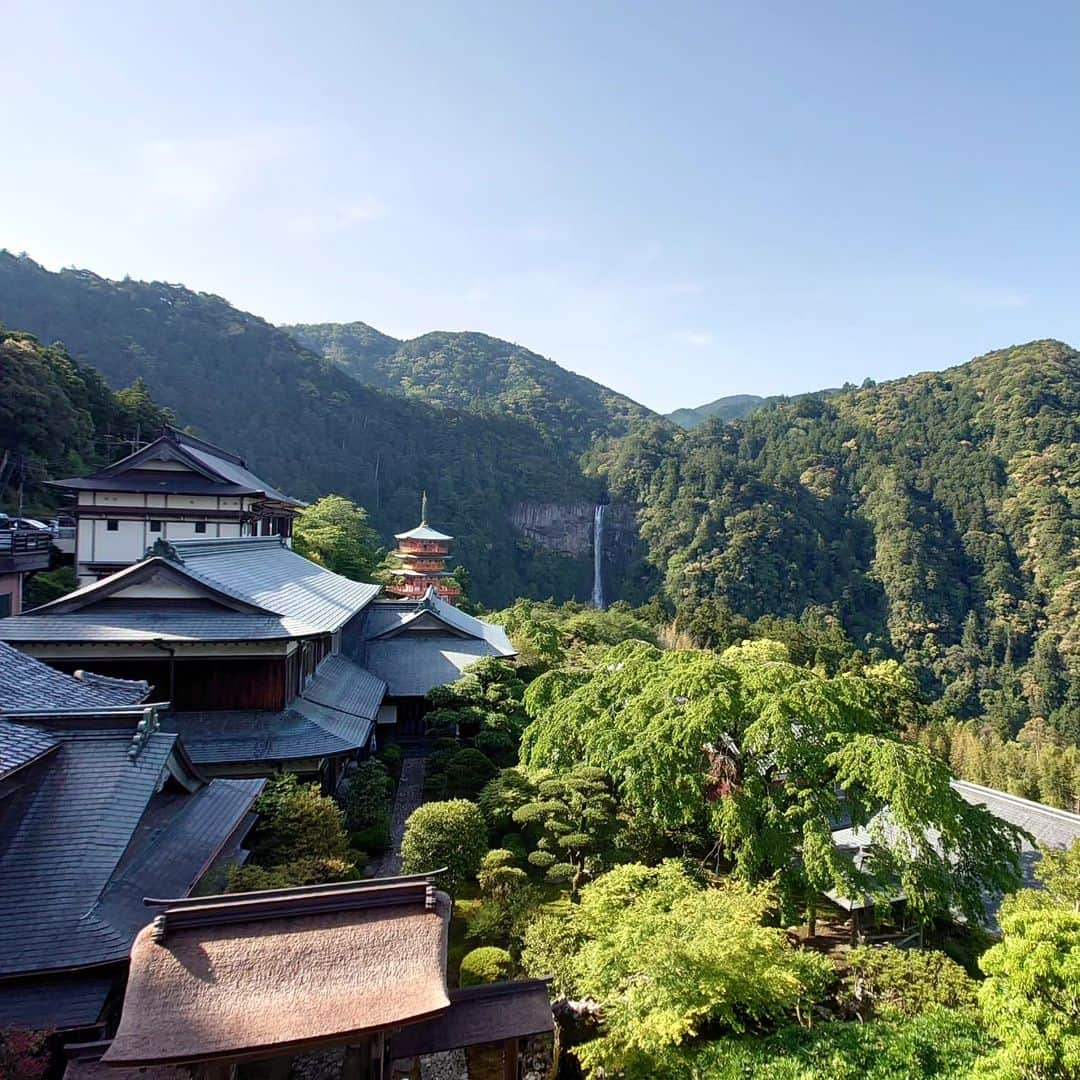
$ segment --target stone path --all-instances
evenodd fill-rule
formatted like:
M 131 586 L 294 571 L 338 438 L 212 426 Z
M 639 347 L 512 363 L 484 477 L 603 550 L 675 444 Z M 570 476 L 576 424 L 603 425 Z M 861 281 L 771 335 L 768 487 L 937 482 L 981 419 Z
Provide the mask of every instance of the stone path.
M 383 856 L 372 862 L 374 868 L 373 876 L 386 877 L 398 875 L 401 871 L 401 846 L 407 819 L 422 802 L 425 762 L 424 757 L 406 757 L 402 763 L 402 769 L 391 816 L 390 831 L 391 847 Z

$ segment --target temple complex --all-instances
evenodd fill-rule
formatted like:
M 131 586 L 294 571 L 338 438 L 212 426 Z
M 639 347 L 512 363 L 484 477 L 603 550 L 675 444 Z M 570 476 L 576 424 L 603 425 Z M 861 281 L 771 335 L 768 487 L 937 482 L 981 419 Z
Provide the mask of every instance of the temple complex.
M 387 593 L 407 599 L 421 599 L 431 588 L 443 599 L 452 603 L 461 596 L 461 590 L 446 567 L 453 538 L 430 527 L 427 520 L 427 497 L 425 492 L 422 499 L 420 524 L 411 530 L 395 535 L 398 545 L 394 553 L 400 564 L 395 582 L 387 586 Z

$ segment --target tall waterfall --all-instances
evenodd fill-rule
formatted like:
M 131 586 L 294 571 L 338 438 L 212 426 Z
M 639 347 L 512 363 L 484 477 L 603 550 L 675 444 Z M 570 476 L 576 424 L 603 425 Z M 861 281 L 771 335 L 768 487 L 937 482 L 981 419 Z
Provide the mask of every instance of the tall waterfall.
M 605 606 L 602 565 L 603 551 L 603 528 L 605 505 L 599 504 L 595 507 L 594 516 L 593 538 L 594 556 L 594 578 L 592 592 L 592 604 L 595 608 L 603 610 Z

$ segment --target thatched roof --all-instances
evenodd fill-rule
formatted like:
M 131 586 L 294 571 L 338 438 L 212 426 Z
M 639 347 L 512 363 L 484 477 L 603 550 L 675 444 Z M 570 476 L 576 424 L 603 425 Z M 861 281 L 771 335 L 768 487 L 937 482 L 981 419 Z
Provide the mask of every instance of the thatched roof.
M 121 1023 L 104 1061 L 112 1065 L 170 1064 L 259 1057 L 349 1041 L 350 1037 L 407 1023 L 438 1013 L 450 1005 L 444 977 L 450 902 L 421 876 L 171 902 L 162 915 L 139 934 L 132 949 L 131 968 Z

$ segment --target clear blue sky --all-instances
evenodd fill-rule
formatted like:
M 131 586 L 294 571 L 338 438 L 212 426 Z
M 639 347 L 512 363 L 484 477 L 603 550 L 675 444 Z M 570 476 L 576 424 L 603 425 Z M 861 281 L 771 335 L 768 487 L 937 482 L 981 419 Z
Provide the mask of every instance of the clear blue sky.
M 78 264 L 108 275 L 183 281 L 277 322 L 363 320 L 399 337 L 434 329 L 477 329 L 510 338 L 661 410 L 737 392 L 790 392 L 947 366 L 989 349 L 1044 336 L 1080 342 L 1080 6 L 1074 3 L 522 3 L 195 2 L 182 4 L 9 0 L 4 5 L 0 244 L 54 267 Z

